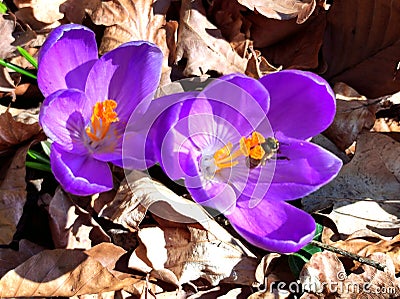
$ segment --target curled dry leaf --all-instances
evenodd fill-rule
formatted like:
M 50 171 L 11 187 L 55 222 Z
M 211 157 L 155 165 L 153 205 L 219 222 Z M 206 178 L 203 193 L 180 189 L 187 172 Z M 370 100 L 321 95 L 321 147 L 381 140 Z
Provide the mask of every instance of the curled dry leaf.
M 400 21 L 400 2 L 396 1 L 376 0 L 367 1 L 361 0 L 353 1 L 339 0 L 334 2 L 327 16 L 327 29 L 323 46 L 323 55 L 328 67 L 324 76 L 332 82 L 345 82 L 369 98 L 374 98 L 395 92 L 400 90 L 400 76 L 396 76 L 395 72 L 399 61 L 400 45 L 400 36 L 398 32 L 398 25 Z
M 60 249 L 50 250 L 45 250 L 30 258 L 19 266 L 5 274 L 0 280 L 0 297 L 29 297 L 36 296 L 45 297 L 56 296 L 69 297 L 77 295 L 90 294 L 94 294 L 116 290 L 120 290 L 133 284 L 138 280 L 122 274 L 120 279 L 117 272 L 112 270 L 119 259 L 126 251 L 114 245 L 107 243 L 97 245 L 88 251 Z
M 394 265 L 394 273 L 400 273 L 400 250 L 399 246 L 400 238 L 399 230 L 397 230 L 397 234 L 392 238 L 385 237 L 379 234 L 367 229 L 357 231 L 345 238 L 344 237 L 334 233 L 330 228 L 325 227 L 323 232 L 322 239 L 323 242 L 333 246 L 353 253 L 365 257 L 371 255 L 372 253 L 379 252 L 384 253 L 391 258 L 392 262 Z M 357 268 L 360 266 L 358 262 L 354 262 Z M 332 240 L 340 239 L 337 241 L 332 241 Z
M 73 203 L 67 194 L 63 192 L 61 188 L 58 188 L 49 205 L 48 210 L 50 218 L 50 227 L 54 244 L 56 248 L 76 249 L 88 249 L 97 244 L 104 242 L 109 242 L 111 240 L 95 220 L 84 210 Z
M 163 0 L 159 1 L 147 0 L 132 1 L 128 0 L 120 0 L 116 1 L 101 1 L 93 11 L 88 13 L 95 24 L 107 26 L 105 30 L 99 51 L 102 54 L 111 50 L 123 43 L 134 40 L 146 40 L 157 44 L 161 49 L 164 55 L 161 85 L 171 82 L 169 78 L 171 70 L 168 64 L 169 52 L 167 44 L 167 36 L 173 36 L 175 32 L 169 32 L 168 30 L 176 31 L 176 26 L 166 26 L 166 14 L 170 5 L 171 0 Z
M 256 258 L 240 242 L 229 234 L 210 217 L 201 206 L 179 196 L 161 184 L 152 180 L 140 172 L 132 171 L 121 184 L 114 201 L 106 205 L 99 215 L 124 226 L 132 231 L 139 230 L 140 245 L 134 252 L 129 263 L 131 268 L 156 275 L 158 279 L 166 279 L 169 283 L 181 284 L 201 277 L 209 281 L 212 285 L 216 285 L 221 281 L 248 285 L 255 282 Z M 157 221 L 160 226 L 140 229 L 139 224 L 149 211 Z
M 305 22 L 313 12 L 316 6 L 316 0 L 267 0 L 269 1 L 261 0 L 238 0 L 239 3 L 245 6 L 251 10 L 257 11 L 259 13 L 269 18 L 272 18 L 280 20 L 285 20 L 293 18 L 297 16 L 297 23 L 300 24 Z
M 12 148 L 17 145 L 22 143 L 38 135 L 41 129 L 38 123 L 28 124 L 23 123 L 15 120 L 8 110 L 1 114 L 0 115 L 0 155 L 13 150 Z
M 14 17 L 10 15 L 0 14 L 0 36 L 2 37 L 0 40 L 0 58 L 3 59 L 8 58 L 12 52 L 13 52 L 17 49 L 12 44 L 15 40 L 12 34 L 14 30 L 16 21 Z
M 2 173 L 0 176 L 0 244 L 9 244 L 12 240 L 17 228 L 17 225 L 23 213 L 23 208 L 26 201 L 26 196 L 27 196 L 25 179 L 26 169 L 25 167 L 26 155 L 30 145 L 26 145 L 18 150 L 17 151 L 11 160 L 11 164 L 1 165 Z M 4 172 L 6 176 L 3 176 Z
M 308 296 L 303 298 L 314 298 L 311 294 L 331 298 L 396 298 L 400 294 L 400 290 L 395 276 L 393 263 L 389 257 L 382 253 L 373 253 L 367 257 L 384 264 L 388 267 L 384 272 L 367 265 L 362 265 L 347 276 L 345 269 L 340 261 L 335 254 L 325 251 L 313 255 L 308 263 L 305 264 L 300 275 L 300 281 Z M 373 297 L 378 294 L 378 297 Z M 360 295 L 365 297 L 359 297 Z
M 379 103 L 375 100 L 369 100 L 344 83 L 337 83 L 334 87 L 334 91 L 336 95 L 336 104 L 337 108 L 335 118 L 332 125 L 323 133 L 343 151 L 349 147 L 357 138 L 360 133 L 364 130 L 369 130 L 373 127 L 376 118 L 375 113 L 377 112 Z
M 50 1 L 46 0 L 14 0 L 14 3 L 20 11 L 31 12 L 34 19 L 38 22 L 47 24 L 51 24 L 63 18 L 64 16 L 59 10 L 60 5 L 67 0 L 54 0 Z
M 227 74 L 237 72 L 244 73 L 247 65 L 247 60 L 234 51 L 229 42 L 226 41 L 222 35 L 220 30 L 207 19 L 205 10 L 202 4 L 201 0 L 182 0 L 180 24 L 178 35 L 178 40 L 176 56 L 177 62 L 183 58 L 187 58 L 187 63 L 184 72 L 185 77 L 194 75 L 199 76 L 209 71 L 215 71 L 221 74 Z
M 372 229 L 399 228 L 400 206 L 399 202 L 400 178 L 400 143 L 388 136 L 378 133 L 366 132 L 358 136 L 355 155 L 349 164 L 344 165 L 339 174 L 332 182 L 303 199 L 304 209 L 309 212 L 318 211 L 333 205 L 333 209 L 329 216 L 336 223 L 339 232 L 348 235 L 358 230 L 368 227 Z

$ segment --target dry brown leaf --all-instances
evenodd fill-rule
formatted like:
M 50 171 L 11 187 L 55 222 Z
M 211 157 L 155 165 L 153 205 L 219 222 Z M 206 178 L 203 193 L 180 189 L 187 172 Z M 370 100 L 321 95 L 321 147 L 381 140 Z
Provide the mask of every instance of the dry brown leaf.
M 382 237 L 384 236 L 367 229 L 359 230 L 347 237 L 342 239 L 329 228 L 325 227 L 323 232 L 322 239 L 323 242 L 333 246 L 361 256 L 368 256 L 376 252 L 386 253 L 391 259 L 394 265 L 395 273 L 400 272 L 400 249 L 399 245 L 400 241 L 400 237 L 399 230 L 397 230 L 397 235 L 392 238 Z M 332 240 L 340 239 L 338 241 L 332 241 Z M 358 268 L 359 263 L 355 263 Z
M 15 41 L 15 39 L 12 35 L 15 27 L 15 21 L 16 23 L 15 17 L 14 17 L 10 15 L 0 14 L 0 36 L 2 37 L 0 41 L 0 58 L 3 59 L 8 58 L 12 52 L 16 51 L 16 47 L 11 44 Z
M 51 24 L 63 18 L 64 16 L 59 10 L 59 6 L 67 0 L 54 0 L 50 1 L 46 0 L 14 0 L 14 4 L 16 5 L 18 9 L 22 9 L 31 10 L 35 19 L 39 22 L 45 23 L 47 24 Z
M 22 143 L 30 139 L 39 134 L 41 129 L 38 123 L 28 124 L 16 121 L 8 111 L 0 114 L 0 155 L 12 150 L 12 147 Z
M 117 0 L 113 1 L 103 1 L 91 12 L 88 13 L 95 24 L 107 26 L 105 30 L 99 50 L 102 55 L 123 43 L 134 40 L 146 40 L 157 44 L 163 52 L 164 56 L 161 83 L 163 85 L 170 82 L 169 78 L 171 70 L 168 64 L 169 52 L 167 44 L 167 36 L 173 36 L 175 32 L 170 32 L 166 30 L 176 30 L 176 26 L 166 26 L 166 14 L 170 5 L 171 0 L 157 0 L 159 1 L 147 0 L 132 1 L 130 0 Z
M 399 195 L 400 185 L 400 143 L 390 137 L 383 134 L 367 132 L 360 135 L 357 140 L 357 146 L 355 155 L 349 164 L 344 165 L 339 174 L 332 182 L 303 199 L 304 209 L 309 212 L 317 211 L 333 205 L 333 210 L 328 216 L 336 222 L 339 232 L 348 235 L 358 230 L 368 227 L 372 229 L 398 228 L 400 221 L 399 217 L 400 213 Z
M 399 61 L 400 45 L 400 36 L 398 32 L 398 25 L 400 21 L 400 1 L 372 0 L 360 0 L 354 1 L 336 0 L 330 9 L 327 18 L 328 23 L 323 48 L 323 55 L 328 67 L 324 76 L 334 82 L 344 82 L 355 88 L 356 90 L 370 98 L 386 95 L 400 90 L 400 76 L 395 77 L 395 71 Z
M 77 295 L 90 294 L 119 290 L 136 282 L 138 280 L 130 277 L 120 279 L 116 276 L 116 272 L 112 270 L 118 260 L 126 251 L 114 245 L 107 243 L 103 243 L 87 251 L 59 249 L 43 251 L 32 257 L 16 268 L 5 275 L 0 279 L 0 297 L 25 297 L 38 296 L 42 297 L 57 296 L 69 297 Z
M 183 58 L 187 59 L 186 67 L 183 73 L 186 76 L 199 76 L 209 71 L 215 71 L 221 74 L 225 74 L 237 72 L 244 73 L 246 69 L 247 60 L 234 51 L 230 44 L 223 37 L 220 30 L 207 19 L 205 10 L 200 0 L 190 1 L 192 0 L 183 0 L 181 8 L 181 15 L 176 56 L 178 62 Z
M 376 100 L 369 100 L 347 85 L 343 83 L 337 83 L 334 87 L 334 91 L 336 95 L 336 116 L 331 126 L 323 133 L 343 151 L 349 147 L 357 138 L 360 133 L 364 130 L 368 130 L 372 128 L 376 119 L 375 114 L 377 112 L 379 104 Z
M 400 122 L 397 120 L 390 118 L 380 118 L 375 121 L 375 122 L 372 130 L 376 132 L 400 132 Z
M 157 278 L 162 279 L 160 275 L 169 275 L 167 281 L 171 283 L 175 280 L 181 284 L 202 277 L 209 281 L 213 286 L 222 281 L 248 285 L 255 282 L 256 257 L 214 221 L 210 217 L 201 206 L 179 196 L 161 184 L 152 180 L 140 172 L 132 171 L 121 185 L 113 202 L 106 205 L 99 215 L 124 226 L 132 231 L 136 231 L 147 212 L 151 212 L 156 220 L 160 223 L 160 227 L 152 227 L 139 230 L 140 245 L 135 251 L 131 258 L 130 267 L 146 273 L 158 274 Z
M 27 260 L 27 259 L 45 249 L 29 241 L 22 238 L 19 243 L 19 250 L 17 251 L 7 248 L 0 248 L 0 278 L 7 272 L 13 269 L 19 265 Z
M 327 298 L 398 298 L 400 291 L 395 276 L 393 262 L 389 257 L 382 253 L 373 253 L 367 257 L 386 265 L 388 269 L 381 271 L 367 265 L 362 265 L 348 275 L 346 273 L 342 263 L 338 259 L 335 254 L 325 251 L 326 252 L 317 253 L 312 256 L 309 262 L 305 264 L 300 274 L 300 280 L 304 289 L 308 292 L 304 294 L 316 294 L 319 296 L 333 296 Z M 315 298 L 306 296 L 301 298 Z
M 13 157 L 10 165 L 6 164 L 1 166 L 2 172 L 0 175 L 0 244 L 9 244 L 12 240 L 14 234 L 18 223 L 22 215 L 24 205 L 26 201 L 26 196 L 27 196 L 25 179 L 26 169 L 25 167 L 26 155 L 30 145 L 26 145 L 18 150 Z
M 1 66 L 0 67 L 0 92 L 9 93 L 11 93 L 14 101 L 15 99 L 15 90 L 16 84 L 7 69 Z M 18 76 L 19 78 L 21 77 L 19 76 Z
M 285 20 L 293 18 L 297 16 L 297 23 L 300 24 L 305 22 L 313 12 L 316 6 L 316 0 L 254 0 L 238 0 L 239 3 L 245 6 L 251 10 L 257 11 L 259 13 L 269 18 L 272 18 L 280 20 Z
M 73 203 L 67 194 L 63 192 L 61 188 L 58 188 L 48 207 L 50 219 L 50 227 L 54 244 L 56 248 L 76 249 L 88 249 L 99 243 L 106 242 L 110 242 L 111 240 L 95 220 L 84 210 Z

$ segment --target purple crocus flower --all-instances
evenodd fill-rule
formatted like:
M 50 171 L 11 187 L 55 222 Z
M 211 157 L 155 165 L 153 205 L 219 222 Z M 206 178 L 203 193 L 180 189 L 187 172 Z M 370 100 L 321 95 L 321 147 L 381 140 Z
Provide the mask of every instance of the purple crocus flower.
M 106 54 L 99 59 L 95 36 L 92 31 L 82 25 L 70 24 L 61 26 L 52 31 L 41 49 L 39 56 L 38 83 L 40 89 L 46 98 L 40 112 L 39 121 L 46 135 L 53 141 L 51 149 L 51 168 L 56 178 L 65 190 L 76 195 L 88 195 L 109 190 L 113 187 L 112 173 L 107 162 L 122 166 L 122 137 L 129 118 L 134 110 L 139 114 L 146 110 L 158 85 L 161 73 L 162 53 L 159 48 L 149 42 L 139 41 L 126 43 Z
M 201 93 L 187 93 L 170 95 L 153 101 L 146 117 L 147 121 L 154 120 L 153 126 L 149 129 L 145 153 L 147 161 L 156 159 L 172 180 L 184 179 L 187 188 L 195 201 L 223 212 L 237 231 L 249 242 L 264 249 L 283 253 L 296 252 L 312 239 L 315 231 L 315 222 L 310 215 L 285 202 L 302 197 L 314 191 L 334 178 L 342 166 L 342 161 L 326 150 L 306 140 L 325 130 L 333 120 L 335 112 L 335 97 L 327 82 L 313 73 L 291 70 L 271 74 L 257 80 L 238 74 L 225 76 L 211 83 Z

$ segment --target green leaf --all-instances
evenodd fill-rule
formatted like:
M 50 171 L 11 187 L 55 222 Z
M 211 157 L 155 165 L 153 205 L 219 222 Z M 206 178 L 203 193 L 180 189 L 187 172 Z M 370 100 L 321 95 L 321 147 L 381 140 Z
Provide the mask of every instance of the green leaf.
M 33 159 L 43 164 L 50 165 L 50 161 L 47 155 L 43 154 L 40 153 L 33 150 L 28 150 L 28 155 Z
M 8 8 L 7 7 L 3 2 L 0 2 L 0 12 L 1 14 L 5 14 L 6 13 Z
M 28 161 L 26 161 L 26 167 L 27 167 L 43 171 L 49 172 L 52 173 L 50 165 L 48 165 L 36 162 Z
M 30 55 L 25 49 L 19 46 L 17 46 L 17 49 L 20 53 L 31 65 L 35 67 L 35 69 L 38 69 L 38 63 L 35 58 Z
M 7 62 L 2 59 L 0 59 L 0 64 L 1 66 L 9 68 L 15 71 L 32 78 L 35 79 L 37 79 L 37 77 L 33 74 L 17 66 Z

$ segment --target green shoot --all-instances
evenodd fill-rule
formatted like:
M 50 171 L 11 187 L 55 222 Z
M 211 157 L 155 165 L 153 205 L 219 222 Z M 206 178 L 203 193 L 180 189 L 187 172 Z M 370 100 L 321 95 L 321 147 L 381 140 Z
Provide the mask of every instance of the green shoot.
M 13 70 L 29 77 L 35 79 L 37 79 L 37 77 L 33 74 L 13 64 L 7 62 L 2 59 L 0 59 L 0 64 L 1 66 L 9 68 Z
M 33 150 L 28 150 L 28 155 L 33 159 L 38 161 L 36 162 L 41 162 L 41 163 L 50 165 L 50 161 L 47 155 L 45 155 Z
M 50 165 L 48 165 L 36 162 L 28 161 L 26 161 L 26 167 L 27 167 L 43 171 L 49 172 L 52 173 Z
M 17 49 L 22 56 L 36 69 L 38 69 L 38 63 L 35 58 L 30 55 L 25 49 L 19 46 L 17 46 Z
M 8 8 L 7 7 L 3 2 L 0 2 L 0 14 L 4 14 L 6 13 Z
M 51 171 L 50 161 L 47 155 L 43 154 L 40 153 L 33 150 L 28 150 L 27 155 L 28 153 L 28 156 L 37 161 L 26 161 L 26 167 L 48 172 L 52 172 Z

